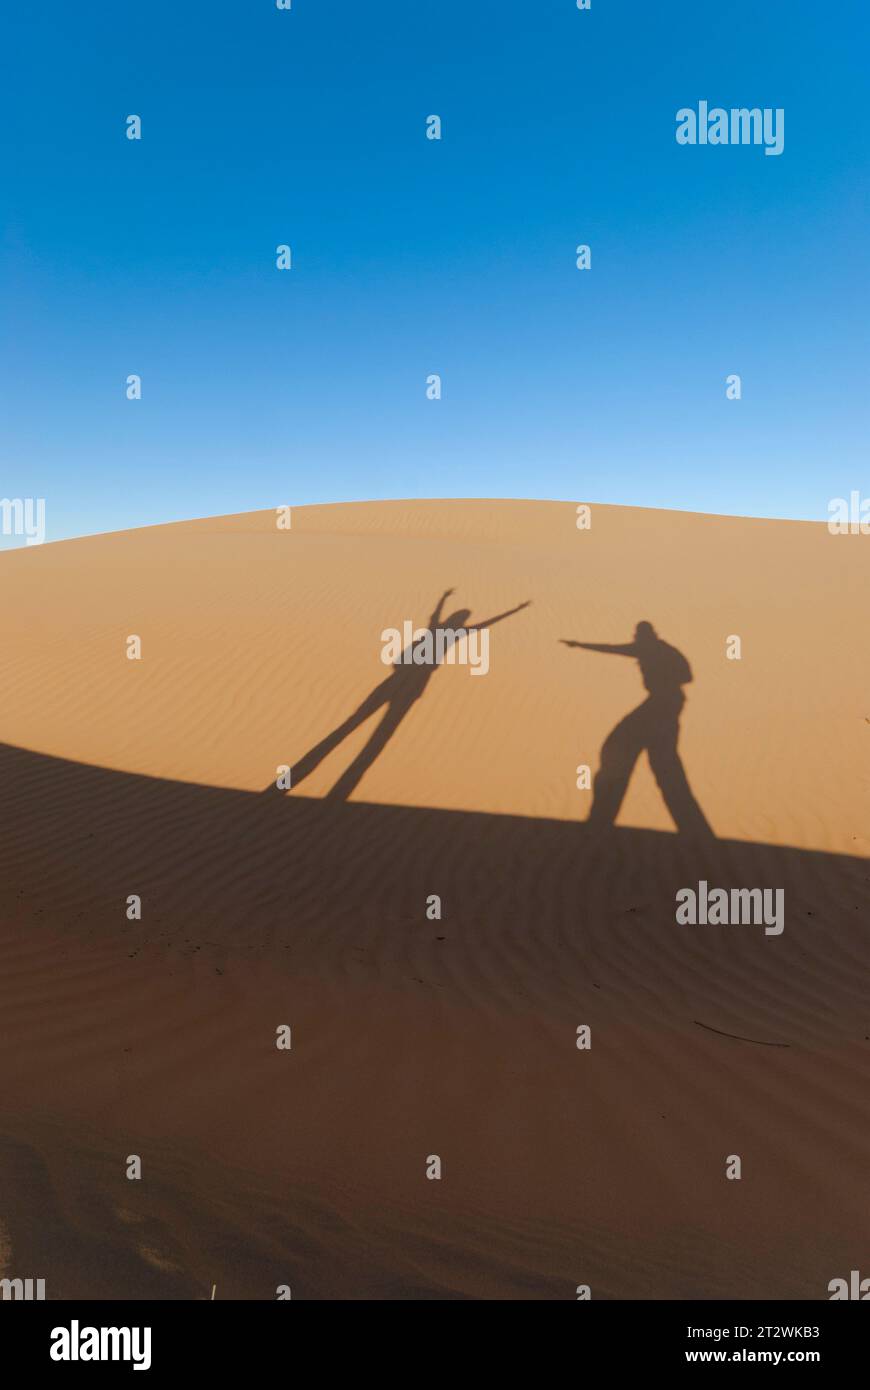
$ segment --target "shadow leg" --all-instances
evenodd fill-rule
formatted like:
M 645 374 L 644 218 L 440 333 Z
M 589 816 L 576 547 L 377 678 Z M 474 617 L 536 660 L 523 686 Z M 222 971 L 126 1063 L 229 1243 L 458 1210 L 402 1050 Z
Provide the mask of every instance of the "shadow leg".
M 667 808 L 679 832 L 709 838 L 713 838 L 713 833 L 692 791 L 681 759 L 678 752 L 679 712 L 668 711 L 661 719 L 649 741 L 647 751 L 650 766 Z
M 385 713 L 382 719 L 364 747 L 342 775 L 327 795 L 329 801 L 346 801 L 350 795 L 390 739 L 410 706 L 405 704 L 397 705 L 395 700 Z
M 625 795 L 632 771 L 646 741 L 646 702 L 618 723 L 602 745 L 599 769 L 594 780 L 593 804 L 589 816 L 589 823 L 600 827 L 614 823 Z
M 290 769 L 290 785 L 292 790 L 316 769 L 319 764 L 347 737 L 384 704 L 389 701 L 391 693 L 388 680 L 376 688 L 349 718 L 335 729 L 310 750 Z M 276 790 L 273 782 L 265 791 Z

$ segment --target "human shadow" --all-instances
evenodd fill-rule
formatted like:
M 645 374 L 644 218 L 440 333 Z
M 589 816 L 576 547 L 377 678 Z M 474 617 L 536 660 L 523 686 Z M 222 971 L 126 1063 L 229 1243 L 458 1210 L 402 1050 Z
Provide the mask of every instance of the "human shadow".
M 449 589 L 443 593 L 429 618 L 427 629 L 416 629 L 412 643 L 405 648 L 393 666 L 392 673 L 371 692 L 351 715 L 304 755 L 290 770 L 290 788 L 294 788 L 307 778 L 332 751 L 375 713 L 384 707 L 384 714 L 368 741 L 326 796 L 333 801 L 346 800 L 390 740 L 415 703 L 421 698 L 438 666 L 455 661 L 453 648 L 468 633 L 490 628 L 529 606 L 529 601 L 479 623 L 468 624 L 471 609 L 459 609 L 443 619 L 442 612 L 447 599 L 455 590 Z M 421 652 L 425 654 L 427 633 L 431 639 L 429 650 L 438 653 L 438 659 L 419 660 Z M 275 783 L 270 783 L 265 792 L 279 791 Z
M 594 781 L 593 802 L 588 822 L 595 827 L 611 826 L 615 822 L 637 760 L 644 749 L 664 802 L 679 832 L 711 838 L 713 833 L 692 791 L 678 750 L 679 718 L 686 700 L 682 687 L 693 680 L 690 664 L 679 650 L 658 637 L 650 622 L 638 622 L 632 643 L 606 644 L 560 640 L 569 647 L 637 658 L 648 698 L 615 726 L 602 745 L 599 768 Z

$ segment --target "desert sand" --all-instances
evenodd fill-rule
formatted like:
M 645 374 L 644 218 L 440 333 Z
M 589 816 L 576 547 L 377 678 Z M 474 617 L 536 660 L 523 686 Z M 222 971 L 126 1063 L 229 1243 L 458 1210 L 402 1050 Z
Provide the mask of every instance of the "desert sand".
M 828 1281 L 868 1264 L 870 1009 L 868 998 L 870 648 L 865 637 L 870 543 L 816 525 L 594 506 L 590 530 L 577 530 L 574 503 L 469 500 L 362 503 L 294 509 L 289 531 L 265 511 L 37 546 L 0 555 L 3 711 L 0 775 L 4 833 L 0 869 L 0 1275 L 45 1278 L 48 1298 L 271 1298 L 286 1284 L 297 1299 L 574 1299 L 581 1284 L 596 1298 L 828 1298 Z M 637 660 L 562 646 L 560 640 L 624 644 L 644 620 L 691 663 L 678 752 L 710 836 L 677 829 L 642 755 L 613 829 L 589 829 L 592 790 L 577 787 L 577 767 L 596 769 L 607 734 L 645 698 Z M 286 794 L 266 790 L 356 710 L 390 673 L 381 660 L 382 630 L 426 622 L 445 589 L 474 623 L 531 602 L 490 630 L 490 671 L 477 679 L 461 664 L 438 667 L 347 795 L 334 791 L 366 746 L 381 713 L 350 733 Z M 785 926 L 677 924 L 675 894 L 699 883 L 784 890 Z M 126 1178 L 128 1155 L 141 1157 L 142 1180 Z M 142 920 L 127 920 L 128 897 L 141 897 Z M 275 1047 L 280 1026 L 292 1028 L 292 1049 Z M 442 1159 L 441 1180 L 425 1176 L 430 1155 Z M 129 636 L 141 638 L 142 660 L 127 659 Z M 731 1155 L 741 1157 L 740 1180 L 725 1177 Z

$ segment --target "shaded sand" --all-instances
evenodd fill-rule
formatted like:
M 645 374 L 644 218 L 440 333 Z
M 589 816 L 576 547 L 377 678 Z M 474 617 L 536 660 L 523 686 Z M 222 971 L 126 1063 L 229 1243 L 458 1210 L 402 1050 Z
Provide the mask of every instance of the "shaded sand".
M 577 533 L 570 504 L 425 502 L 298 509 L 288 535 L 266 513 L 94 538 L 0 556 L 5 690 L 0 796 L 4 830 L 0 860 L 0 1206 L 6 1274 L 46 1278 L 48 1297 L 209 1298 L 272 1298 L 283 1283 L 299 1298 L 571 1298 L 581 1282 L 597 1297 L 827 1297 L 827 1281 L 867 1263 L 868 1086 L 870 1063 L 867 819 L 870 660 L 860 636 L 869 576 L 862 538 L 831 538 L 824 527 L 595 507 L 591 533 Z M 642 757 L 614 831 L 591 834 L 573 772 L 644 695 L 635 661 L 559 647 L 558 637 L 621 643 L 647 618 L 693 665 L 679 746 L 691 786 L 717 838 L 677 836 Z M 346 803 L 324 799 L 372 730 L 359 728 L 290 796 L 261 795 L 278 763 L 295 763 L 382 682 L 380 630 L 426 617 L 447 585 L 476 621 L 532 598 L 533 605 L 492 630 L 489 676 L 439 669 Z M 673 895 L 702 878 L 721 886 L 785 888 L 786 928 L 676 926 Z M 742 635 L 743 661 L 725 661 L 725 637 Z M 127 894 L 142 894 L 143 921 L 125 920 Z M 143 662 L 124 658 L 127 634 L 143 637 Z M 742 1155 L 743 1180 L 725 1181 L 726 1155 Z M 292 1025 L 293 1051 L 276 1051 L 275 1028 Z M 425 1180 L 427 1154 L 444 1160 L 443 1181 Z M 130 1153 L 142 1155 L 143 1181 L 124 1178 Z M 592 1051 L 575 1049 L 577 1025 L 592 1027 Z M 426 898 L 442 896 L 443 920 L 426 920 Z

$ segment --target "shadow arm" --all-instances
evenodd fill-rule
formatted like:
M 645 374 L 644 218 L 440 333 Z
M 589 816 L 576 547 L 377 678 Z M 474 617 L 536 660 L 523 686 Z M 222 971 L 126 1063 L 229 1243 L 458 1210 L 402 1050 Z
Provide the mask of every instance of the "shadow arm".
M 439 625 L 442 615 L 442 610 L 447 598 L 454 593 L 454 589 L 449 588 L 441 595 L 435 608 L 429 618 L 429 626 L 433 628 Z
M 560 639 L 565 646 L 609 654 L 614 654 L 628 656 L 636 656 L 636 648 L 634 644 L 608 644 L 571 641 Z
M 475 624 L 470 624 L 466 625 L 466 630 L 469 631 L 479 630 L 490 627 L 522 610 L 530 605 L 531 601 L 527 601 L 515 607 L 491 618 Z

